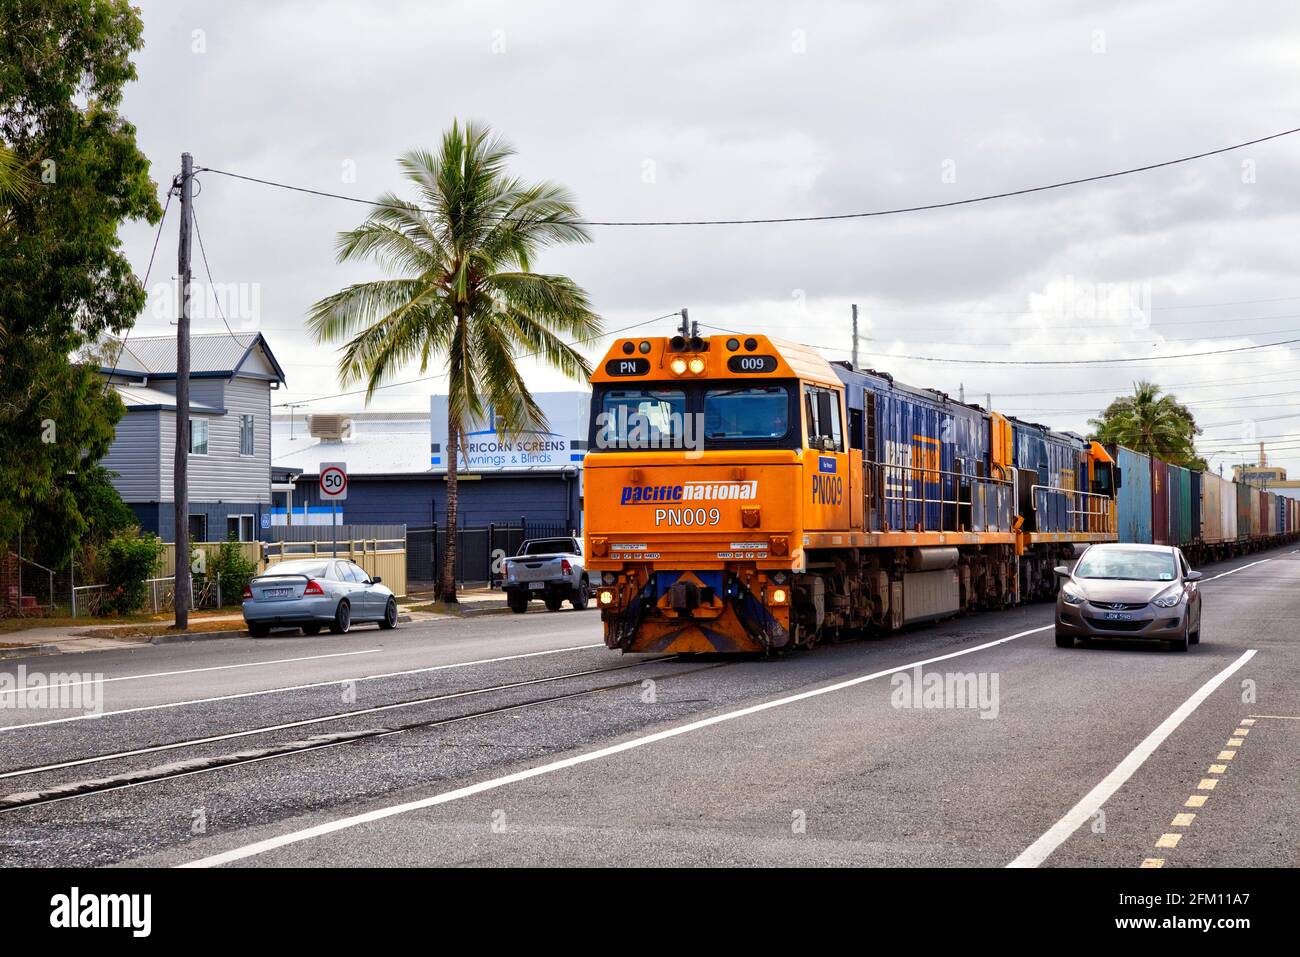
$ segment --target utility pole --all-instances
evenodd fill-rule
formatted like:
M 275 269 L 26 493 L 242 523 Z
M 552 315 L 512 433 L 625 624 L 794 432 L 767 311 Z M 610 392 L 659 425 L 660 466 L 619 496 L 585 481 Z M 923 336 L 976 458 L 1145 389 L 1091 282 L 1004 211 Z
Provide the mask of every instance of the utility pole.
M 964 383 L 959 383 L 959 402 L 964 405 L 965 403 Z
M 985 409 L 991 411 L 992 409 L 991 393 L 986 393 L 986 402 Z
M 855 370 L 859 367 L 859 337 L 858 314 L 858 307 L 856 303 L 851 305 L 852 313 L 852 335 L 851 364 Z
M 192 211 L 192 155 L 187 152 L 182 154 L 182 167 L 180 189 L 181 215 L 178 254 L 178 268 L 181 285 L 181 305 L 177 328 L 176 439 L 174 462 L 175 558 L 174 603 L 176 628 L 186 630 L 191 599 L 190 576 L 190 551 L 188 517 L 188 458 L 190 438 L 189 405 L 190 343 L 191 231 Z

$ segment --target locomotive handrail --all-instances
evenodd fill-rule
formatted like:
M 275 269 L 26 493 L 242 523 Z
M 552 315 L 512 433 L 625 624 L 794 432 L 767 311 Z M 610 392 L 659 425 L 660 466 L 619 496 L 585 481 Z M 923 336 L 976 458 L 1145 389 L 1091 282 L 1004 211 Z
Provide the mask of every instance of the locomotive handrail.
M 870 474 L 876 481 L 867 481 L 864 491 L 868 521 L 878 516 L 883 530 L 890 530 L 889 508 L 902 511 L 897 530 L 916 531 L 966 531 L 970 530 L 1007 531 L 1011 526 L 1014 483 L 1005 479 L 983 476 L 925 465 L 864 461 L 864 473 Z M 956 497 L 946 497 L 942 479 L 951 479 Z M 961 508 L 971 509 L 969 528 L 961 519 Z M 975 489 L 992 490 L 991 497 L 983 490 L 977 507 Z M 939 515 L 936 522 L 927 506 L 935 506 Z M 871 508 L 872 497 L 882 507 L 876 512 Z M 990 519 L 976 522 L 976 512 Z M 970 493 L 966 498 L 961 497 L 963 491 Z M 937 486 L 932 495 L 929 486 Z
M 1062 487 L 1039 484 L 1033 484 L 1031 488 L 1031 497 L 1036 519 L 1040 510 L 1038 491 L 1072 497 L 1071 504 L 1080 507 L 1070 507 L 1066 509 L 1069 528 L 1063 531 L 1097 533 L 1116 533 L 1116 517 L 1112 509 L 1113 500 L 1109 495 Z

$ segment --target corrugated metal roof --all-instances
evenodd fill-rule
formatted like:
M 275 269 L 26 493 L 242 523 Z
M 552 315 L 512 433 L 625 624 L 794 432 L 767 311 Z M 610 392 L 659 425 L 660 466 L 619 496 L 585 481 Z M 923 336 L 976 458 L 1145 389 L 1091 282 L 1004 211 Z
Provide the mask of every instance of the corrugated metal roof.
M 238 334 L 199 334 L 190 336 L 190 359 L 191 373 L 212 373 L 231 372 L 238 368 L 251 347 L 259 340 L 272 365 L 278 370 L 278 365 L 265 340 L 258 332 Z M 144 337 L 128 339 L 115 363 L 117 369 L 131 372 L 160 375 L 174 375 L 176 371 L 176 337 Z

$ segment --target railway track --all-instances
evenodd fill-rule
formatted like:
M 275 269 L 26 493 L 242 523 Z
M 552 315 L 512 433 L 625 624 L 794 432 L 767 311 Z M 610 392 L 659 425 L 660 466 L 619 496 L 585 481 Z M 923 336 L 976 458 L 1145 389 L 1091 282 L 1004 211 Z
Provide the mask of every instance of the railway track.
M 365 729 L 315 735 L 308 738 L 212 756 L 191 758 L 99 777 L 28 788 L 0 796 L 0 815 L 23 809 L 167 781 L 213 771 L 279 759 L 407 733 L 492 717 L 567 700 L 602 694 L 639 685 L 643 679 L 639 677 L 617 681 L 602 681 L 590 686 L 463 713 Z M 150 754 L 176 751 L 210 744 L 422 706 L 565 681 L 597 677 L 683 660 L 671 655 L 602 668 L 581 670 L 406 700 L 371 707 L 347 710 L 300 720 L 13 770 L 0 773 L 0 781 L 27 778 L 70 768 L 92 766 Z M 724 667 L 733 662 L 722 661 L 702 664 L 656 677 L 657 682 Z

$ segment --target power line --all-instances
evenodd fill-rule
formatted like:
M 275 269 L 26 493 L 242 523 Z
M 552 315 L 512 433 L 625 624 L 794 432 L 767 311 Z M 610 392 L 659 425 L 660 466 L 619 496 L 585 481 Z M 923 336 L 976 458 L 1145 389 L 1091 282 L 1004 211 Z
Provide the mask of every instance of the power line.
M 209 281 L 209 289 L 224 327 L 232 339 L 241 346 L 246 345 L 230 328 L 215 289 L 215 284 L 206 254 L 196 208 L 191 207 L 191 215 L 206 274 Z
M 176 188 L 175 178 L 166 195 L 165 205 L 156 232 L 146 270 L 141 285 L 147 296 L 149 276 L 150 276 L 169 207 Z M 105 394 L 107 393 L 108 383 L 118 369 L 118 363 L 125 348 L 135 322 L 127 327 L 113 361 L 113 365 L 105 385 Z
M 603 332 L 595 336 L 574 340 L 565 344 L 572 346 L 597 341 L 603 338 L 624 332 L 679 315 L 678 311 L 665 315 L 645 320 L 615 329 Z M 359 389 L 278 404 L 274 407 L 299 406 L 317 402 L 369 393 L 369 389 Z M 439 379 L 447 377 L 449 373 L 444 372 L 377 386 L 375 391 Z M 519 355 L 515 359 L 523 359 L 535 357 L 537 352 Z
M 821 222 L 871 218 L 949 208 L 1014 197 L 1106 180 L 1186 163 L 1256 145 L 1300 132 L 1298 127 L 1224 147 L 1136 167 L 1030 187 L 950 201 L 860 212 L 804 216 L 700 220 L 619 221 L 613 220 L 574 220 L 570 225 L 625 227 L 693 226 L 783 224 L 805 222 Z M 376 208 L 414 209 L 428 213 L 434 212 L 412 204 L 385 204 L 343 194 L 299 186 L 203 166 L 198 172 L 210 172 L 255 183 L 317 196 L 364 204 Z

